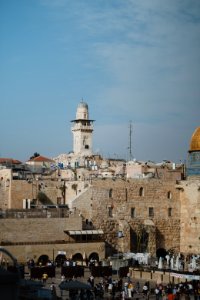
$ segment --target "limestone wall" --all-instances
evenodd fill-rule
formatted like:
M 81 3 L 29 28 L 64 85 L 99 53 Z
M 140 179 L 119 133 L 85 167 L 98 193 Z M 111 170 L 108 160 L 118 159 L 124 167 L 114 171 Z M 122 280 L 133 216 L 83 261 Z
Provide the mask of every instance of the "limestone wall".
M 92 202 L 92 220 L 96 227 L 104 229 L 106 236 L 106 241 L 110 244 L 112 249 L 120 250 L 127 251 L 133 250 L 133 242 L 130 233 L 131 230 L 137 233 L 142 228 L 148 231 L 151 241 L 151 248 L 150 250 L 154 255 L 156 250 L 161 247 L 167 249 L 172 248 L 179 252 L 180 242 L 180 201 L 179 196 L 180 192 L 176 188 L 174 182 L 170 181 L 166 182 L 154 179 L 144 180 L 131 180 L 127 181 L 119 180 L 114 181 L 107 179 L 106 180 L 93 181 Z M 123 244 L 117 236 L 118 230 L 122 230 L 125 236 L 123 239 Z M 154 224 L 154 230 L 152 230 L 152 226 L 146 226 L 145 221 L 147 224 L 149 219 L 152 223 L 150 225 Z M 153 209 L 154 216 L 149 216 L 149 208 Z M 131 213 L 134 207 L 134 217 Z M 170 209 L 171 216 L 169 218 L 169 209 Z M 108 216 L 111 212 L 112 216 Z
M 23 263 L 27 262 L 28 257 L 29 258 L 33 258 L 36 262 L 40 256 L 43 255 L 48 255 L 50 260 L 51 260 L 55 259 L 58 254 L 58 251 L 62 251 L 66 252 L 66 257 L 69 258 L 76 254 L 76 253 L 80 253 L 83 257 L 85 254 L 88 258 L 92 252 L 93 254 L 94 252 L 98 254 L 100 259 L 101 260 L 105 258 L 105 247 L 104 242 L 96 242 L 94 243 L 80 243 L 76 244 L 72 243 L 62 244 L 51 244 L 31 245 L 27 245 L 9 246 L 3 247 L 5 248 L 17 258 L 18 262 L 22 262 Z
M 173 277 L 171 273 L 169 272 L 155 271 L 147 272 L 149 271 L 136 270 L 132 268 L 129 269 L 130 274 L 134 281 L 135 280 L 141 280 L 153 282 L 155 287 L 155 284 L 160 283 L 167 284 L 171 282 L 172 283 L 176 284 L 187 281 L 187 280 L 188 279 L 184 278 Z
M 0 209 L 23 209 L 23 199 L 35 199 L 35 204 L 48 204 L 52 205 L 61 204 L 68 204 L 69 207 L 71 207 L 71 202 L 89 188 L 89 181 L 64 181 L 59 178 L 47 178 L 24 180 L 12 180 L 12 170 L 4 169 L 0 171 Z
M 68 240 L 68 237 L 64 231 L 69 230 L 82 230 L 82 219 L 78 216 L 71 216 L 71 214 L 69 218 L 47 218 L 25 219 L 0 219 L 0 242 L 3 243 L 9 242 L 18 243 L 22 242 L 26 243 L 31 242 L 44 242 Z
M 0 209 L 4 209 L 3 210 L 10 208 L 10 187 L 12 175 L 12 171 L 9 169 L 1 169 L 0 172 Z
M 180 218 L 181 222 L 180 226 L 180 233 L 181 237 L 180 248 L 181 252 L 186 253 L 193 253 L 200 254 L 200 180 L 198 179 L 194 180 L 182 181 L 180 187 L 182 188 L 181 197 L 181 209 Z
M 25 180 L 12 180 L 11 183 L 11 208 L 14 209 L 19 209 L 23 208 L 23 199 L 38 199 L 38 200 L 43 198 L 42 204 L 57 204 L 57 199 L 60 198 L 62 199 L 62 192 L 61 187 L 63 186 L 63 182 L 59 181 L 45 180 L 33 180 L 29 181 Z M 39 197 L 39 193 L 44 196 Z
M 73 202 L 72 200 L 71 206 L 72 208 L 76 208 L 84 217 L 84 218 L 89 220 L 92 219 L 92 208 L 91 210 L 92 202 L 92 197 L 93 189 L 90 189 L 89 187 L 89 189 L 82 193 L 83 194 L 78 195 L 76 199 Z
M 83 197 L 84 193 L 87 191 L 90 185 L 89 181 L 85 180 L 86 181 L 75 180 L 77 181 L 66 181 L 65 184 L 66 189 L 65 190 L 65 203 L 68 204 L 68 205 L 70 209 L 73 207 L 78 207 L 77 204 L 77 200 L 75 204 L 74 200 L 79 198 L 79 196 Z

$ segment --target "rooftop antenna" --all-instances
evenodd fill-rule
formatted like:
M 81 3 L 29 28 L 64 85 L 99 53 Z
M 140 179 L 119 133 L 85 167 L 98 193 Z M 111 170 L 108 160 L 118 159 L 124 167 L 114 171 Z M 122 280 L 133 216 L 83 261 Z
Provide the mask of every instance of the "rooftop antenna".
M 129 158 L 131 161 L 133 157 L 132 154 L 132 121 L 130 121 L 129 128 Z

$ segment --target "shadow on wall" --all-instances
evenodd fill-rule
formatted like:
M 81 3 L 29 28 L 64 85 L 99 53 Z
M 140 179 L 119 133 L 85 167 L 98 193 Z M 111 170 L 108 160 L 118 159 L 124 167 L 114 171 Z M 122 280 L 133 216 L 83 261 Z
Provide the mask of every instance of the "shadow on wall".
M 48 196 L 44 193 L 40 191 L 39 193 L 38 191 L 38 200 L 41 204 L 46 205 L 53 205 L 54 204 Z
M 156 228 L 156 249 L 163 248 L 164 250 L 165 246 L 165 238 L 163 234 L 162 234 L 158 228 Z

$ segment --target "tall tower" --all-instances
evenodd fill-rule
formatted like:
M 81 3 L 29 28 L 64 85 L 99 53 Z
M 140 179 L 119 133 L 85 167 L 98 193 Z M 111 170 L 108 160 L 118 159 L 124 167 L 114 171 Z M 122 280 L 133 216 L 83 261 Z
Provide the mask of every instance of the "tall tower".
M 92 155 L 92 140 L 93 124 L 94 120 L 89 120 L 89 115 L 88 104 L 82 101 L 78 104 L 78 105 L 76 113 L 76 119 L 71 121 L 73 124 L 71 128 L 73 135 L 73 151 L 75 155 L 85 156 L 89 156 Z

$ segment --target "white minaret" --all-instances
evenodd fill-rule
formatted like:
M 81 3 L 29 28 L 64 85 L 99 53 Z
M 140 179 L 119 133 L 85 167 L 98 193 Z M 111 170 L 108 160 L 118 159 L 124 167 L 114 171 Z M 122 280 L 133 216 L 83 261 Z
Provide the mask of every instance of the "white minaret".
M 71 121 L 72 123 L 73 121 L 73 125 L 71 128 L 73 135 L 73 151 L 75 155 L 84 156 L 91 156 L 92 154 L 92 140 L 93 124 L 94 120 L 90 120 L 89 117 L 88 104 L 82 101 L 78 104 L 76 115 L 76 119 Z

